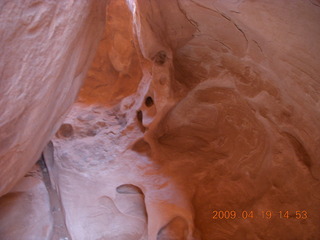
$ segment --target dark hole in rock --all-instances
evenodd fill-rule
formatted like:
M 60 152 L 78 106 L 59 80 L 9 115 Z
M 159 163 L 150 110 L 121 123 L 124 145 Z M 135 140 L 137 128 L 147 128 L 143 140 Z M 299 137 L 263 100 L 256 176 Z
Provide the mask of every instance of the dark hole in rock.
M 166 52 L 164 51 L 159 51 L 155 56 L 153 59 L 154 59 L 155 63 L 159 65 L 163 65 L 165 62 L 167 58 Z
M 146 153 L 150 151 L 150 147 L 149 142 L 148 144 L 145 140 L 141 139 L 134 143 L 133 147 L 132 145 L 132 150 L 140 153 Z
M 170 222 L 161 228 L 157 235 L 157 240 L 186 240 L 188 229 L 187 223 L 185 219 L 179 216 L 178 216 L 174 218 L 170 221 Z
M 137 118 L 140 123 L 142 123 L 143 119 L 143 115 L 141 110 L 137 111 Z
M 148 107 L 150 107 L 154 105 L 154 101 L 153 101 L 152 97 L 148 96 L 145 100 L 145 105 Z
M 118 186 L 116 189 L 117 192 L 123 194 L 143 194 L 142 190 L 138 187 L 134 185 L 130 184 L 125 184 Z
M 56 135 L 59 139 L 60 138 L 62 137 L 67 138 L 72 136 L 74 131 L 73 132 L 73 128 L 71 124 L 69 124 L 65 123 L 67 124 L 62 124 Z

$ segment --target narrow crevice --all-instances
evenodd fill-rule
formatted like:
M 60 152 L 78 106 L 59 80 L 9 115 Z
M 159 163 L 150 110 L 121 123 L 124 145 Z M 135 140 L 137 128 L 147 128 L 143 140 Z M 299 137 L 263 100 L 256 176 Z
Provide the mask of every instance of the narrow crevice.
M 192 0 L 190 1 L 199 7 L 215 13 L 218 14 L 225 19 L 232 23 L 237 29 L 237 30 L 241 32 L 246 41 L 248 47 L 248 40 L 245 33 L 244 32 L 232 19 L 216 9 L 212 9 L 207 7 Z
M 255 40 L 252 41 L 257 45 L 257 46 L 261 52 L 263 56 L 265 56 L 263 51 L 261 47 L 257 41 Z
M 198 32 L 201 32 L 199 28 L 199 24 L 195 21 L 194 20 L 189 18 L 187 15 L 186 11 L 181 7 L 181 4 L 179 0 L 177 2 L 178 7 L 180 11 L 185 17 L 189 23 L 195 27 Z
M 40 159 L 39 159 L 37 163 L 40 167 L 43 175 L 43 180 L 49 195 L 50 206 L 53 219 L 53 227 L 52 234 L 50 239 L 53 240 L 71 240 L 71 238 L 68 231 L 66 226 L 64 213 L 57 190 L 55 190 L 52 186 L 47 166 L 44 159 L 44 158 L 43 154 Z
M 186 239 L 188 234 L 188 225 L 185 219 L 179 216 L 178 216 L 174 218 L 164 226 L 160 229 L 157 235 L 157 240 L 182 239 Z
M 144 132 L 145 132 L 145 127 L 143 125 L 143 114 L 141 110 L 138 110 L 136 114 L 137 119 L 138 123 L 138 125 L 141 131 Z
M 299 140 L 294 136 L 291 134 L 287 132 L 283 132 L 282 135 L 288 139 L 294 150 L 299 161 L 302 165 L 306 167 L 310 174 L 314 179 L 318 180 L 314 175 L 311 169 L 313 165 L 312 159 L 308 152 L 300 140 Z
M 311 4 L 317 7 L 320 7 L 320 1 L 314 0 L 309 0 Z

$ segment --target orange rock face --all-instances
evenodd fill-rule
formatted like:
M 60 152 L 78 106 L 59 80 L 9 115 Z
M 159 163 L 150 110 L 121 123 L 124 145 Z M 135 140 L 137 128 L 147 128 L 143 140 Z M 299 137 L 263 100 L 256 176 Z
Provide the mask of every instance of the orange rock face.
M 117 104 L 123 98 L 136 92 L 137 88 L 142 76 L 141 66 L 138 55 L 140 49 L 136 49 L 134 42 L 135 40 L 132 23 L 132 16 L 124 1 L 110 1 L 112 2 L 108 5 L 104 36 L 103 37 L 99 44 L 98 50 L 87 76 L 87 78 L 80 92 L 78 101 L 89 103 L 99 103 L 111 105 Z
M 96 239 L 156 240 L 267 239 L 320 239 L 320 233 L 320 149 L 319 105 L 320 97 L 320 45 L 320 5 L 318 1 L 276 1 L 272 3 L 260 1 L 158 0 L 112 0 L 107 7 L 107 17 L 104 34 L 78 99 L 64 119 L 51 144 L 44 149 L 44 155 L 52 186 L 58 193 L 66 228 L 71 239 L 81 240 Z M 3 180 L 13 174 L 9 163 L 5 168 Z M 0 237 L 10 233 L 0 223 Z M 16 155 L 16 162 L 30 166 L 32 161 L 26 162 Z M 23 136 L 37 137 L 33 131 L 16 139 L 20 141 Z M 91 29 L 85 20 L 79 29 Z M 12 154 L 27 154 L 26 150 L 18 152 L 12 147 Z M 0 207 L 6 205 L 6 194 L 0 201 Z M 53 226 L 51 236 L 61 236 Z M 31 149 L 42 150 L 40 145 L 33 145 Z M 62 92 L 53 86 L 52 91 Z M 6 212 L 9 220 L 12 213 Z

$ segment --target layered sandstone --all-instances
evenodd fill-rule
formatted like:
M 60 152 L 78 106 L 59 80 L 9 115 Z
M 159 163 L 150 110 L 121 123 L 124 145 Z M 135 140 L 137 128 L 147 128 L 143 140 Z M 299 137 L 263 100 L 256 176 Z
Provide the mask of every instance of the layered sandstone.
M 135 240 L 212 239 L 318 239 L 320 235 L 320 196 L 319 129 L 320 73 L 320 45 L 320 9 L 318 1 L 221 1 L 200 0 L 128 1 L 112 0 L 107 8 L 106 29 L 78 99 L 43 154 L 50 177 L 50 185 L 58 194 L 69 237 L 76 240 L 99 239 Z M 236 219 L 214 219 L 213 211 L 237 211 Z M 246 219 L 240 214 L 253 211 L 254 216 Z M 60 236 L 50 222 L 51 236 Z M 272 211 L 272 217 L 262 216 L 267 211 Z M 306 211 L 302 219 L 297 212 Z M 279 214 L 289 212 L 288 217 Z

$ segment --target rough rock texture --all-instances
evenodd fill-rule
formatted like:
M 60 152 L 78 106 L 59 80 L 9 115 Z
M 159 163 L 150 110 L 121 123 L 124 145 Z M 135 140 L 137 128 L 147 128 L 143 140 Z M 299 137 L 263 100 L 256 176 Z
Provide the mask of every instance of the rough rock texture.
M 118 54 L 132 48 L 132 43 L 128 41 L 103 41 L 80 98 L 81 103 L 74 106 L 54 140 L 54 160 L 50 171 L 60 189 L 62 202 L 66 211 L 67 226 L 73 239 L 284 239 L 316 239 L 320 237 L 319 227 L 320 217 L 316 214 L 320 211 L 319 188 L 319 89 L 319 50 L 320 30 L 318 26 L 320 11 L 313 2 L 299 1 L 289 4 L 285 1 L 270 3 L 259 1 L 191 1 L 127 1 L 133 13 L 133 21 L 128 17 L 116 17 L 115 10 L 126 7 L 122 1 L 114 1 L 109 8 L 109 19 L 121 26 L 134 24 L 136 37 L 132 41 L 137 49 L 122 57 L 118 76 L 132 66 L 132 56 L 139 57 L 141 64 L 134 63 L 137 68 L 142 69 L 143 76 L 138 86 L 135 81 L 125 82 L 121 78 L 106 74 L 107 68 L 118 58 L 104 51 L 117 48 Z M 213 210 L 236 211 L 239 216 L 235 219 L 214 219 Z M 119 201 L 118 185 L 131 184 L 138 189 L 133 195 L 123 194 Z M 97 82 L 101 81 L 111 89 L 101 94 Z M 297 219 L 296 211 L 307 211 L 308 219 Z M 243 211 L 254 212 L 254 218 L 242 219 Z M 262 211 L 272 211 L 272 219 L 262 218 Z M 288 211 L 290 216 L 281 218 L 278 211 Z M 111 101 L 104 93 L 119 96 Z M 131 90 L 137 88 L 136 93 L 128 96 Z M 96 68 L 97 61 L 101 64 L 100 69 Z M 137 196 L 134 201 L 127 196 Z M 135 206 L 135 211 L 125 212 Z
M 33 165 L 39 157 L 41 152 L 61 123 L 65 114 L 75 99 L 95 52 L 96 47 L 104 26 L 105 7 L 106 1 L 102 0 L 86 1 L 29 1 L 0 1 L 0 29 L 1 33 L 0 44 L 1 52 L 0 67 L 1 71 L 0 90 L 0 195 L 6 193 Z
M 0 239 L 7 240 L 15 240 L 19 239 L 28 240 L 49 240 L 50 238 L 53 225 L 53 221 L 51 213 L 49 197 L 47 190 L 43 181 L 43 177 L 39 166 L 35 166 L 23 179 L 19 181 L 17 185 L 8 193 L 0 198 Z
M 53 188 L 58 191 L 70 237 L 76 240 L 147 240 L 151 240 L 276 239 L 283 240 L 320 238 L 320 126 L 320 81 L 320 44 L 320 1 L 271 1 L 153 0 L 112 0 L 107 10 L 106 35 L 100 43 L 98 52 L 80 95 L 79 102 L 74 105 L 50 144 L 45 148 L 44 155 Z M 233 219 L 227 219 L 224 214 L 215 218 L 214 211 L 234 211 L 238 215 Z
M 99 102 L 103 104 L 113 105 L 117 103 L 123 98 L 136 92 L 137 88 L 142 76 L 142 73 L 137 51 L 134 44 L 135 39 L 134 36 L 132 22 L 132 15 L 126 4 L 123 0 L 118 1 L 111 1 L 108 7 L 104 34 L 102 39 L 99 44 L 98 50 L 87 76 L 85 83 L 80 92 L 78 102 L 95 103 Z

